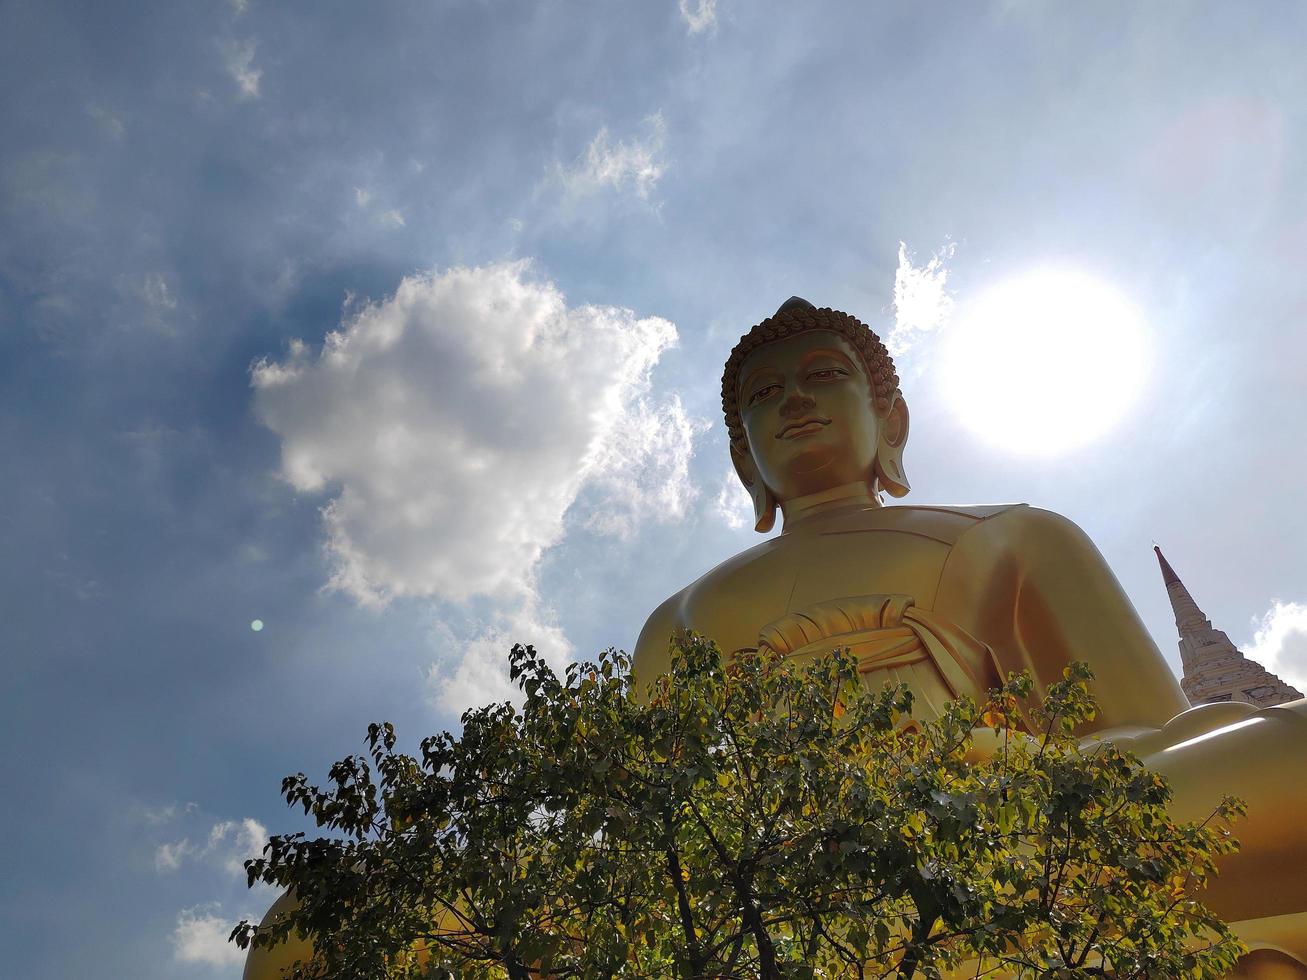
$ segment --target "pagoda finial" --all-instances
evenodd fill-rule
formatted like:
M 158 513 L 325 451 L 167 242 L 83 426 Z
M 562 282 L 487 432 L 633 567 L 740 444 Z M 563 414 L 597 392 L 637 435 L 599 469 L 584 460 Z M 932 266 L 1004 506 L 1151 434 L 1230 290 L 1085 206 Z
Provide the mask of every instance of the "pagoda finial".
M 1173 584 L 1181 584 L 1178 576 L 1161 551 L 1160 546 L 1154 545 L 1154 550 L 1158 559 L 1164 583 L 1167 587 Z
M 1158 559 L 1163 578 L 1174 613 L 1177 627 L 1182 635 L 1197 630 L 1211 630 L 1211 624 L 1157 545 L 1153 547 Z

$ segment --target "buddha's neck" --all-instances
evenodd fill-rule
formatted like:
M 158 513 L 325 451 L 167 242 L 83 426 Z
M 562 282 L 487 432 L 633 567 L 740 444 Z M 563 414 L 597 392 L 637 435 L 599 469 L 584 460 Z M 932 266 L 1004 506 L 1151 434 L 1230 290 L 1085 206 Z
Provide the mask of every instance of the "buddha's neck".
M 879 496 L 863 481 L 843 485 L 783 502 L 781 508 L 784 519 L 782 533 L 788 531 L 797 525 L 816 517 L 838 511 L 883 506 Z

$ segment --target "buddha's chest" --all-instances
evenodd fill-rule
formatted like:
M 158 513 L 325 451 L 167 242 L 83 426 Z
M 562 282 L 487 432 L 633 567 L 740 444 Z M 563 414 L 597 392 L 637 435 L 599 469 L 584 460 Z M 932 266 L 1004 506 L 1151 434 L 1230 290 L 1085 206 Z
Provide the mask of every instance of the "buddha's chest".
M 944 543 L 918 535 L 884 530 L 863 530 L 816 534 L 793 539 L 779 538 L 766 552 L 724 574 L 707 577 L 693 589 L 684 606 L 684 625 L 715 640 L 724 651 L 755 646 L 760 630 L 784 617 L 818 604 L 845 597 L 869 595 L 907 595 L 921 608 L 931 609 L 942 567 L 950 548 Z

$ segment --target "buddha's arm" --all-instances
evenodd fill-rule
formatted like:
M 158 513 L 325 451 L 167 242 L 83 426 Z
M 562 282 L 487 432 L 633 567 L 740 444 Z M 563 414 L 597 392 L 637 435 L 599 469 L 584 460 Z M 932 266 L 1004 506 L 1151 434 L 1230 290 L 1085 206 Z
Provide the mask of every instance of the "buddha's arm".
M 1108 566 L 1089 538 L 1072 522 L 1056 514 L 1019 505 L 980 522 L 959 538 L 943 569 L 934 607 L 990 645 L 1004 670 L 1030 669 L 1040 692 L 1061 676 L 1064 665 L 1080 659 L 1089 663 L 1094 671 L 1099 713 L 1092 730 L 1158 728 L 1189 705 L 1176 680 Z
M 281 980 L 287 970 L 297 962 L 307 963 L 312 955 L 312 945 L 297 933 L 285 942 L 274 947 L 251 949 L 247 956 L 242 980 Z M 260 925 L 267 928 L 279 917 L 294 908 L 295 901 L 290 893 L 283 893 L 273 904 L 263 918 Z
M 671 665 L 670 642 L 683 626 L 681 614 L 682 594 L 678 593 L 665 601 L 650 615 L 638 637 L 633 657 L 633 671 L 637 688 L 642 689 L 658 677 L 668 672 Z
M 1247 817 L 1234 825 L 1234 835 L 1242 842 L 1240 851 L 1221 860 L 1219 877 L 1210 885 L 1206 902 L 1222 916 L 1232 921 L 1296 914 L 1303 917 L 1298 926 L 1295 954 L 1307 959 L 1307 780 L 1307 699 L 1263 709 L 1237 703 L 1203 705 L 1186 712 L 1159 731 L 1117 741 L 1140 758 L 1144 764 L 1166 774 L 1174 792 L 1171 814 L 1181 820 L 1201 820 L 1210 814 L 1223 795 L 1239 796 L 1248 806 Z
M 1253 945 L 1268 945 L 1307 960 L 1307 799 L 1307 701 L 1261 710 L 1239 704 L 1210 705 L 1192 709 L 1105 562 L 1084 533 L 1058 515 L 1019 506 L 980 523 L 961 536 L 944 569 L 935 607 L 989 643 L 1005 669 L 1030 668 L 1042 688 L 1059 677 L 1065 663 L 1084 659 L 1094 668 L 1100 712 L 1092 728 L 1101 736 L 1117 742 L 1166 775 L 1174 792 L 1173 815 L 1182 820 L 1203 820 L 1226 794 L 1244 798 L 1249 815 L 1234 827 L 1242 850 L 1224 859 L 1205 899 L 1223 917 L 1239 923 L 1239 933 Z

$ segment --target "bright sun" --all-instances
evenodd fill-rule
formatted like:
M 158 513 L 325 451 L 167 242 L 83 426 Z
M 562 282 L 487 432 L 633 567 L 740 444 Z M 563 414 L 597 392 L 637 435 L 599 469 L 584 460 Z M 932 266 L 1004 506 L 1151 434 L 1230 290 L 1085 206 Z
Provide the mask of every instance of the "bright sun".
M 1089 442 L 1110 430 L 1135 402 L 1146 374 L 1148 355 L 1147 329 L 1140 311 L 1115 288 L 1084 273 L 1044 268 L 999 283 L 960 307 L 943 357 L 943 384 L 962 420 L 986 440 L 1018 453 L 1057 453 Z

